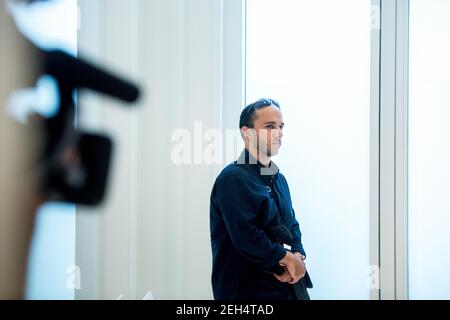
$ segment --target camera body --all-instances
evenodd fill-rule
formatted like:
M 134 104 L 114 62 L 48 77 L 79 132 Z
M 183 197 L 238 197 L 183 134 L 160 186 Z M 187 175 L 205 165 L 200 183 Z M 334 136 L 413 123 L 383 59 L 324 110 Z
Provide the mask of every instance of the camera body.
M 100 69 L 80 59 L 74 57 L 62 51 L 42 51 L 45 73 L 55 78 L 58 86 L 60 106 L 55 116 L 44 119 L 45 141 L 45 146 L 42 157 L 39 162 L 42 169 L 41 179 L 43 188 L 48 200 L 60 201 L 88 205 L 98 205 L 103 199 L 106 191 L 113 148 L 113 143 L 109 136 L 82 132 L 75 126 L 75 106 L 74 97 L 76 89 L 85 88 L 109 95 L 130 103 L 136 101 L 139 96 L 139 90 L 136 86 Z

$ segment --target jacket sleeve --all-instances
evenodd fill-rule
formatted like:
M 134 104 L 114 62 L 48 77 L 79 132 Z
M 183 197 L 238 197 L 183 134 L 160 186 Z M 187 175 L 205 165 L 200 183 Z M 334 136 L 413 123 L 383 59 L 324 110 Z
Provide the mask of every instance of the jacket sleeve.
M 293 237 L 293 244 L 291 250 L 293 252 L 299 252 L 306 257 L 306 253 L 303 247 L 302 242 L 302 235 L 296 215 L 294 209 L 292 209 L 292 226 L 291 224 L 290 230 Z M 280 174 L 281 179 L 282 178 L 287 190 L 287 196 L 289 203 L 290 207 L 292 208 L 292 201 L 291 199 L 289 187 L 287 182 L 284 176 Z
M 284 248 L 279 244 L 272 242 L 267 236 L 264 231 L 258 228 L 256 223 L 259 210 L 261 205 L 255 197 L 254 192 L 249 186 L 246 180 L 237 175 L 225 177 L 217 186 L 215 197 L 216 206 L 219 208 L 223 216 L 224 223 L 234 246 L 239 253 L 250 261 L 268 269 L 276 265 L 285 256 L 286 252 Z
M 293 241 L 292 252 L 299 252 L 306 257 L 306 254 L 303 247 L 301 239 L 302 236 L 298 221 L 297 220 L 295 216 L 295 212 L 296 211 L 292 210 L 293 218 L 293 222 L 291 227 L 290 230 L 293 237 Z

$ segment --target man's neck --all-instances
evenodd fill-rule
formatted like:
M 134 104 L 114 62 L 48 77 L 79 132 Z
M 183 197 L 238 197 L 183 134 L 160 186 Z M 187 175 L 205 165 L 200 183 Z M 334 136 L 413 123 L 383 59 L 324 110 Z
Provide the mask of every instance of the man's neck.
M 246 148 L 250 154 L 252 156 L 260 162 L 263 166 L 268 167 L 270 167 L 269 166 L 271 162 L 271 158 L 266 155 L 261 154 L 255 147 L 248 145 Z

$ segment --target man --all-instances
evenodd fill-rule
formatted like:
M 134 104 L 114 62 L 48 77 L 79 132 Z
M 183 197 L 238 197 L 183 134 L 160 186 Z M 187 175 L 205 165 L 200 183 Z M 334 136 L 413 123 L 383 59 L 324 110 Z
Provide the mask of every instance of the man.
M 301 233 L 292 206 L 290 194 L 286 180 L 270 158 L 278 153 L 282 140 L 284 123 L 279 104 L 273 100 L 261 99 L 244 108 L 240 118 L 240 130 L 245 143 L 245 149 L 237 161 L 229 165 L 221 172 L 214 185 L 211 196 L 210 215 L 211 242 L 213 258 L 212 285 L 215 299 L 273 299 L 279 300 L 308 299 L 307 293 L 299 298 L 293 285 L 305 276 L 306 269 L 303 261 L 306 257 L 301 241 Z

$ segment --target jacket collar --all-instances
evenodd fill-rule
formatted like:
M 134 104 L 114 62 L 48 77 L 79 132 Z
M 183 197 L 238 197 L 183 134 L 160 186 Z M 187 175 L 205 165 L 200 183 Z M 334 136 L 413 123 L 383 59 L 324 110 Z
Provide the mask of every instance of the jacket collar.
M 261 163 L 253 156 L 249 152 L 246 148 L 245 148 L 237 160 L 237 164 L 244 165 L 248 166 L 264 179 L 265 183 L 272 182 L 277 178 L 279 171 L 279 167 L 271 160 L 269 167 L 266 167 Z

